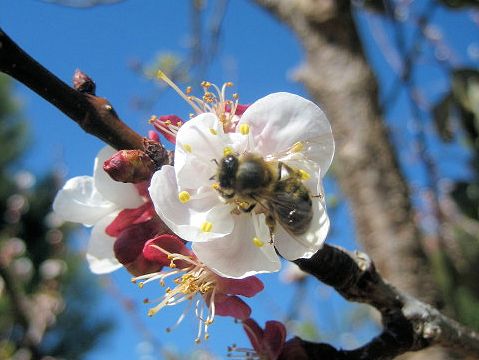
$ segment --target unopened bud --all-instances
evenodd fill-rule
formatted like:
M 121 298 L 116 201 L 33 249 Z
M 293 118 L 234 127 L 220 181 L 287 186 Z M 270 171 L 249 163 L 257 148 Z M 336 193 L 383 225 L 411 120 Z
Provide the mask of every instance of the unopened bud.
M 76 70 L 73 77 L 73 85 L 74 89 L 80 92 L 95 95 L 96 87 L 96 85 L 94 81 L 86 74 L 77 68 Z
M 103 168 L 110 176 L 113 179 L 120 182 L 131 183 L 138 183 L 149 179 L 155 170 L 155 165 L 146 153 L 140 150 L 121 150 L 116 153 L 104 163 Z

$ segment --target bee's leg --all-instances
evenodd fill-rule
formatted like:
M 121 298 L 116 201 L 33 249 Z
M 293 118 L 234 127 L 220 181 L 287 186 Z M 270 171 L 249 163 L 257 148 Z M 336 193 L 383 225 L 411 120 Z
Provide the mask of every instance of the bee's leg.
M 250 205 L 246 208 L 241 208 L 242 211 L 246 213 L 249 213 L 250 212 L 255 208 L 256 204 L 257 203 L 254 203 Z
M 282 167 L 284 166 L 284 163 L 280 161 L 278 161 L 278 170 L 277 168 L 278 172 L 277 181 L 281 180 Z
M 211 159 L 212 163 L 213 161 L 218 167 L 219 165 L 219 164 L 217 160 L 215 159 Z
M 276 221 L 272 214 L 268 214 L 266 217 L 265 221 L 267 226 L 268 226 L 270 234 L 270 244 L 273 244 L 274 228 L 275 230 Z

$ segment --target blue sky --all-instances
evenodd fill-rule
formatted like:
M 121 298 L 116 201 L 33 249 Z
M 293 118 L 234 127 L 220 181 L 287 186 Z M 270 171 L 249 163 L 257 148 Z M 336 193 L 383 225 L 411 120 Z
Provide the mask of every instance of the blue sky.
M 171 91 L 165 91 L 151 111 L 137 111 L 132 105 L 132 98 L 150 95 L 155 85 L 141 78 L 127 66 L 134 58 L 149 63 L 158 52 L 171 51 L 183 55 L 187 53 L 190 14 L 187 1 L 130 0 L 111 6 L 100 6 L 85 10 L 62 7 L 35 0 L 0 0 L 0 25 L 19 45 L 60 78 L 69 83 L 75 69 L 79 68 L 91 76 L 97 84 L 97 94 L 108 98 L 122 119 L 140 133 L 145 134 L 149 128 L 147 121 L 151 113 L 188 115 L 190 109 Z M 226 15 L 219 53 L 208 73 L 208 80 L 220 84 L 226 81 L 233 81 L 243 103 L 249 103 L 271 92 L 286 91 L 305 95 L 305 90 L 291 79 L 291 73 L 302 61 L 301 49 L 291 32 L 249 1 L 231 1 Z M 98 311 L 115 316 L 118 325 L 112 337 L 87 359 L 93 360 L 109 358 L 146 360 L 155 358 L 142 332 L 145 329 L 162 344 L 187 352 L 191 349 L 206 348 L 223 357 L 229 344 L 249 345 L 239 328 L 229 319 L 222 319 L 212 327 L 210 341 L 199 347 L 193 344 L 196 325 L 187 321 L 171 334 L 166 334 L 164 328 L 174 323 L 182 310 L 171 309 L 152 318 L 146 318 L 147 307 L 141 303 L 144 297 L 158 295 L 159 288 L 151 285 L 141 291 L 131 284 L 127 272 L 120 271 L 112 275 L 113 284 L 122 297 L 105 290 Z M 22 165 L 37 174 L 56 166 L 66 167 L 66 178 L 91 174 L 94 156 L 102 146 L 100 141 L 87 134 L 55 108 L 19 84 L 17 95 L 25 106 L 27 119 L 31 122 L 32 140 L 29 152 Z M 310 281 L 306 293 L 314 303 L 303 304 L 300 316 L 320 321 L 323 339 L 345 346 L 352 343 L 348 334 L 354 330 L 345 319 L 345 311 L 354 311 L 327 288 Z M 292 288 L 279 283 L 276 275 L 262 276 L 268 288 L 254 300 L 254 317 L 261 323 L 269 319 L 281 320 L 287 312 L 293 300 Z M 464 50 L 478 39 L 477 27 L 462 13 L 448 14 L 440 11 L 437 16 L 447 40 L 454 42 L 461 63 L 474 64 Z M 342 206 L 332 212 L 333 230 L 329 241 L 351 248 L 355 246 L 346 207 Z M 419 74 L 421 83 L 433 99 L 445 90 L 445 80 L 425 61 Z M 365 46 L 385 88 L 392 85 L 392 68 L 379 53 L 377 45 L 370 37 Z M 403 100 L 390 113 L 390 124 L 400 136 L 406 129 L 408 116 Z M 362 31 L 367 33 L 374 29 L 374 19 L 358 16 Z M 136 304 L 133 312 L 126 312 L 122 305 L 122 299 L 132 299 Z M 374 330 L 370 328 L 354 341 L 366 341 Z M 327 185 L 332 193 L 338 192 L 333 183 Z M 343 337 L 329 338 L 330 334 L 343 334 Z M 82 238 L 87 239 L 87 232 L 82 232 Z M 387 33 L 391 30 L 386 26 L 383 30 Z

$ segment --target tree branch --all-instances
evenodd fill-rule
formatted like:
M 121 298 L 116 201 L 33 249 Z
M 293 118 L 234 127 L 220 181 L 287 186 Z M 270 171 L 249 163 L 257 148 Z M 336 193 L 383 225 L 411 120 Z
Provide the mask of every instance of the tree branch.
M 143 149 L 143 138 L 121 121 L 111 105 L 106 99 L 77 91 L 66 84 L 28 55 L 0 28 L 0 71 L 6 73 L 22 83 L 52 104 L 74 121 L 85 131 L 97 137 L 118 150 L 123 149 Z
M 417 351 L 433 345 L 440 345 L 468 355 L 479 357 L 479 334 L 463 326 L 454 320 L 447 317 L 431 306 L 420 301 L 409 295 L 398 290 L 384 280 L 376 270 L 373 263 L 366 254 L 359 252 L 351 254 L 344 250 L 330 245 L 326 245 L 310 259 L 300 259 L 294 262 L 304 271 L 308 272 L 324 283 L 333 287 L 347 300 L 369 304 L 377 309 L 382 314 L 383 332 L 365 345 L 357 349 L 348 351 L 337 350 L 326 344 L 316 344 L 297 339 L 296 340 L 308 354 L 310 358 L 323 358 L 328 353 L 328 359 L 391 359 L 400 354 L 410 351 Z

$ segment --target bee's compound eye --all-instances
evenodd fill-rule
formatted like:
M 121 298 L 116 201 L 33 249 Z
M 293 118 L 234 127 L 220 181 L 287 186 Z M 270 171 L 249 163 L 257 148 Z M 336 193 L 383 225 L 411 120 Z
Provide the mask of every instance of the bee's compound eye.
M 223 160 L 223 164 L 228 167 L 234 167 L 238 165 L 238 160 L 235 156 L 230 154 L 230 155 L 225 156 Z
M 238 168 L 238 158 L 233 155 L 229 155 L 225 157 L 224 157 L 221 163 L 221 167 L 224 172 L 227 173 L 232 176 L 235 174 Z
M 238 159 L 233 155 L 228 155 L 222 159 L 220 164 L 218 176 L 218 180 L 220 185 L 223 189 L 230 188 L 234 188 L 235 181 L 236 175 L 238 168 Z

